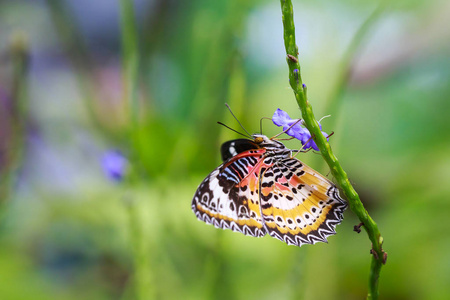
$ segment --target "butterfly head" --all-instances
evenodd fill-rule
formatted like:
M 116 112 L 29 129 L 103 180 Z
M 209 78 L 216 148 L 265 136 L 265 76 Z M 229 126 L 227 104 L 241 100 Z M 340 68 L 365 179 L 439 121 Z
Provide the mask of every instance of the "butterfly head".
M 269 148 L 273 148 L 284 149 L 285 147 L 281 142 L 271 139 L 264 135 L 260 134 L 253 134 L 252 136 L 254 140 L 254 144 L 255 143 L 260 147 Z
M 240 153 L 250 150 L 254 150 L 262 148 L 271 149 L 285 149 L 285 147 L 280 141 L 272 140 L 266 136 L 261 134 L 255 134 L 251 136 L 254 140 L 248 139 L 237 139 L 228 141 L 222 144 L 221 151 L 222 159 L 224 162 Z

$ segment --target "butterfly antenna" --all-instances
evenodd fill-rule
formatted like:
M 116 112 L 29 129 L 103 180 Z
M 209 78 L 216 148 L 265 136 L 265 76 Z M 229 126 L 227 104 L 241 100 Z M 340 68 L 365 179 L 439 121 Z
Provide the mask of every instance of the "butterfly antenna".
M 241 127 L 248 135 L 250 137 L 251 137 L 253 136 L 249 133 L 248 132 L 243 126 L 233 113 L 231 109 L 227 103 L 225 103 L 226 106 L 232 115 Z
M 248 138 L 249 137 L 251 138 L 251 136 L 250 136 L 244 135 L 246 134 L 241 133 L 234 129 L 228 126 L 221 122 L 216 122 L 219 124 L 239 134 Z
M 303 150 L 306 146 L 312 139 L 312 135 L 302 146 L 299 150 L 295 150 L 296 154 L 293 156 L 292 156 L 293 158 L 298 155 L 298 153 L 302 152 L 306 152 L 305 153 L 310 151 L 313 148 L 310 148 L 304 151 Z
M 272 120 L 270 118 L 266 117 L 262 117 L 260 120 L 260 134 L 262 134 L 262 120 L 265 119 Z
M 270 140 L 271 140 L 281 135 L 282 134 L 287 132 L 288 131 L 294 126 L 300 122 L 302 122 L 302 119 L 298 119 L 297 121 L 290 126 L 285 130 L 281 132 L 270 138 Z
M 302 147 L 298 150 L 293 150 L 296 152 L 298 152 L 292 157 L 294 157 L 300 152 L 309 152 L 312 148 L 307 149 L 306 151 L 302 151 L 308 143 L 312 140 L 312 136 L 311 136 Z M 332 132 L 326 137 L 327 139 L 333 135 L 334 133 L 334 131 Z

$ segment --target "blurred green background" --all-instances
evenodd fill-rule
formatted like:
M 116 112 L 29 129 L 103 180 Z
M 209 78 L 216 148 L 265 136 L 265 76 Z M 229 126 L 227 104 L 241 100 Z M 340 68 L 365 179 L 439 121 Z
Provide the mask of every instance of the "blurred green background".
M 193 194 L 201 180 L 220 163 L 219 144 L 238 135 L 216 124 L 217 120 L 240 129 L 223 104 L 227 102 L 249 132 L 258 132 L 260 117 L 270 117 L 278 107 L 288 112 L 294 119 L 301 116 L 288 84 L 279 1 L 262 1 L 84 0 L 10 1 L 0 1 L 0 299 L 363 299 L 367 290 L 371 245 L 364 231 L 359 235 L 351 230 L 359 222 L 350 210 L 329 243 L 297 248 L 268 237 L 258 239 L 216 229 L 196 220 L 190 207 Z M 380 277 L 380 299 L 450 299 L 450 196 L 450 53 L 450 1 L 397 1 L 372 15 L 379 3 L 375 1 L 293 1 L 303 79 L 317 118 L 332 115 L 321 122 L 326 132 L 336 132 L 329 142 L 381 231 L 389 257 Z M 123 182 L 109 181 L 102 168 L 102 156 L 110 149 L 120 149 L 130 162 Z M 311 151 L 298 158 L 325 174 L 329 172 L 319 156 Z M 269 120 L 262 125 L 266 136 L 280 132 Z M 289 141 L 288 147 L 299 148 L 299 142 Z

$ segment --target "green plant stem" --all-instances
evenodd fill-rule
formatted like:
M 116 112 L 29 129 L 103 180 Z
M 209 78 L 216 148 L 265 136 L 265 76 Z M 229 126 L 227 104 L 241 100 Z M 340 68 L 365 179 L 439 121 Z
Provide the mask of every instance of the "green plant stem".
M 351 73 L 352 63 L 357 57 L 358 52 L 368 32 L 372 29 L 373 25 L 379 18 L 385 7 L 384 2 L 381 2 L 360 26 L 352 38 L 340 62 L 337 72 L 336 81 L 333 89 L 329 97 L 325 106 L 327 111 L 332 112 L 337 115 L 338 110 L 342 105 L 342 95 L 344 92 Z
M 137 94 L 137 90 L 139 70 L 139 60 L 138 37 L 134 6 L 133 0 L 120 0 L 121 29 L 122 39 L 123 89 L 124 87 L 124 98 L 128 106 L 131 125 L 131 129 L 133 132 L 136 128 L 138 121 L 139 106 Z
M 142 225 L 142 217 L 139 211 L 140 206 L 138 201 L 129 193 L 124 199 L 124 203 L 128 211 L 129 230 L 130 236 L 130 242 L 133 252 L 134 276 L 134 288 L 137 299 L 141 300 L 154 299 L 154 286 L 152 283 L 152 275 L 149 266 L 149 250 L 148 243 L 144 234 L 144 229 Z
M 14 185 L 16 174 L 20 167 L 25 149 L 27 119 L 28 85 L 27 79 L 28 79 L 30 48 L 29 50 L 28 38 L 23 32 L 15 32 L 12 36 L 9 52 L 12 67 L 10 97 L 3 99 L 8 102 L 10 109 L 8 109 L 2 114 L 5 118 L 2 123 L 6 128 L 2 128 L 5 132 L 0 141 L 0 208 L 9 200 L 11 191 Z
M 330 145 L 322 134 L 319 126 L 313 113 L 312 107 L 307 99 L 307 88 L 303 86 L 300 71 L 300 65 L 298 61 L 298 48 L 295 41 L 295 28 L 293 16 L 293 8 L 291 0 L 280 0 L 282 13 L 282 18 L 284 30 L 284 39 L 289 69 L 289 79 L 302 115 L 306 127 L 310 132 L 315 142 L 319 147 L 321 154 L 344 193 L 349 203 L 350 208 L 358 217 L 363 224 L 368 236 L 372 243 L 373 252 L 377 253 L 372 256 L 371 269 L 369 279 L 369 289 L 367 299 L 378 299 L 378 280 L 381 267 L 384 261 L 384 252 L 382 249 L 383 240 L 376 224 L 365 209 L 357 193 L 354 189 L 349 180 L 346 173 L 333 153 Z
M 124 100 L 128 109 L 128 120 L 130 125 L 128 129 L 130 140 L 130 153 L 129 153 L 132 170 L 129 181 L 130 185 L 137 180 L 136 168 L 139 166 L 138 143 L 140 131 L 139 124 L 139 101 L 138 97 L 139 61 L 138 32 L 133 0 L 120 0 L 120 24 L 122 48 L 122 60 Z M 150 283 L 151 274 L 149 267 L 149 251 L 144 244 L 144 238 L 141 219 L 139 213 L 138 207 L 136 202 L 132 201 L 130 204 L 129 216 L 130 214 L 130 228 L 132 235 L 132 242 L 134 246 L 134 251 L 133 255 L 134 259 L 135 283 L 135 287 L 137 299 L 152 299 L 154 290 Z
M 91 58 L 89 51 L 79 25 L 76 19 L 65 1 L 55 0 L 46 0 L 52 22 L 62 45 L 74 71 L 75 78 L 78 86 L 81 92 L 83 104 L 90 122 L 94 129 L 111 139 L 115 138 L 113 134 L 108 127 L 103 125 L 99 118 L 99 112 L 96 110 L 94 93 L 95 89 L 95 65 Z
M 120 21 L 122 52 L 122 62 L 123 98 L 128 109 L 128 121 L 129 125 L 128 129 L 129 147 L 130 148 L 129 157 L 135 171 L 139 169 L 140 163 L 139 142 L 141 131 L 139 127 L 139 106 L 138 91 L 139 69 L 139 52 L 137 24 L 134 8 L 134 0 L 120 0 Z

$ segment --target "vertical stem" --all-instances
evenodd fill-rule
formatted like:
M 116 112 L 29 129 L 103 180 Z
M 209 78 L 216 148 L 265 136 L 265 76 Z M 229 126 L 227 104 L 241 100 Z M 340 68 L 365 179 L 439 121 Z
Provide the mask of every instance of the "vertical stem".
M 95 129 L 101 131 L 103 135 L 107 135 L 110 138 L 114 138 L 110 131 L 100 122 L 95 108 L 94 95 L 94 75 L 95 65 L 90 56 L 88 47 L 76 19 L 67 6 L 66 1 L 54 0 L 45 0 L 49 9 L 49 13 L 61 43 L 74 70 L 75 77 L 79 88 L 82 94 L 81 99 L 91 122 Z
M 367 298 L 369 300 L 374 299 L 378 299 L 379 294 L 378 287 L 379 275 L 381 270 L 382 264 L 382 263 L 373 256 L 371 262 L 371 266 L 369 278 L 369 290 Z
M 322 134 L 315 117 L 313 113 L 312 107 L 307 99 L 306 92 L 306 87 L 302 85 L 300 70 L 300 65 L 298 59 L 298 49 L 295 40 L 295 28 L 293 16 L 293 9 L 291 0 L 280 0 L 282 13 L 282 17 L 284 32 L 284 39 L 289 69 L 289 74 L 290 84 L 302 114 L 303 119 L 306 127 L 311 133 L 313 138 L 320 150 L 321 154 L 344 193 L 349 203 L 350 208 L 358 217 L 363 224 L 368 236 L 372 243 L 373 254 L 369 279 L 369 286 L 368 299 L 378 299 L 378 282 L 380 270 L 382 265 L 385 261 L 385 253 L 381 247 L 383 240 L 376 224 L 365 209 L 357 193 L 351 184 L 346 173 L 333 153 L 330 145 Z
M 131 184 L 135 179 L 135 169 L 138 165 L 137 145 L 139 132 L 139 100 L 137 95 L 139 68 L 139 54 L 137 24 L 134 8 L 134 4 L 133 0 L 120 0 L 120 23 L 122 47 L 122 58 L 123 80 L 124 100 L 128 107 L 129 119 L 129 136 L 131 137 L 130 146 L 131 151 L 130 156 L 133 172 L 129 179 Z M 133 248 L 134 268 L 134 283 L 137 299 L 151 299 L 154 297 L 150 281 L 151 276 L 149 267 L 149 253 L 150 249 L 147 249 L 143 232 L 141 217 L 139 213 L 137 202 L 131 201 L 129 205 L 130 230 Z
M 132 131 L 136 129 L 138 118 L 138 114 L 139 106 L 137 96 L 138 70 L 139 55 L 138 44 L 137 24 L 136 23 L 133 0 L 120 0 L 121 29 L 122 39 L 123 78 L 124 98 L 129 108 L 131 127 Z
M 126 207 L 127 205 L 129 224 L 130 242 L 133 252 L 134 276 L 134 285 L 136 297 L 139 300 L 154 299 L 154 290 L 152 289 L 151 274 L 150 270 L 148 242 L 146 242 L 142 225 L 142 218 L 139 212 L 139 202 L 132 198 L 129 194 L 124 200 Z
M 336 82 L 330 96 L 325 106 L 327 110 L 336 114 L 336 113 L 341 105 L 342 97 L 348 80 L 351 74 L 352 61 L 356 59 L 358 52 L 362 43 L 375 22 L 376 22 L 384 9 L 384 2 L 381 2 L 360 26 L 353 37 L 344 54 L 341 60 L 339 69 L 337 71 Z
M 5 135 L 0 137 L 0 205 L 4 204 L 8 198 L 14 183 L 15 174 L 19 168 L 25 146 L 27 119 L 27 78 L 29 66 L 29 48 L 27 36 L 22 33 L 15 33 L 12 38 L 9 54 L 10 54 L 12 66 L 12 73 L 11 88 L 10 92 L 3 95 L 4 99 L 0 99 L 6 102 L 4 106 L 5 110 L 1 115 L 5 116 L 2 123 L 5 127 L 1 129 Z

